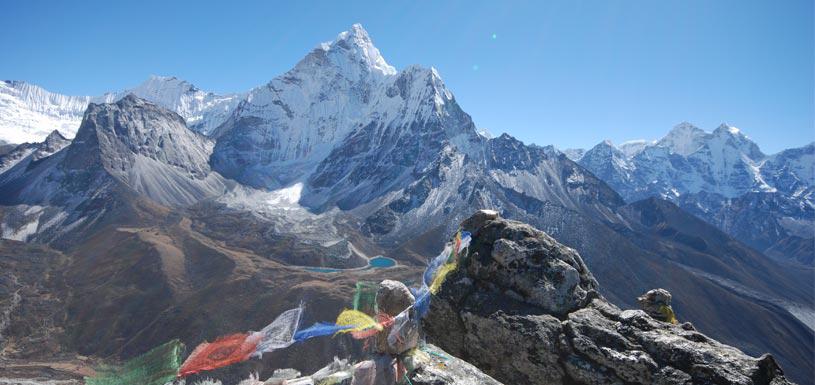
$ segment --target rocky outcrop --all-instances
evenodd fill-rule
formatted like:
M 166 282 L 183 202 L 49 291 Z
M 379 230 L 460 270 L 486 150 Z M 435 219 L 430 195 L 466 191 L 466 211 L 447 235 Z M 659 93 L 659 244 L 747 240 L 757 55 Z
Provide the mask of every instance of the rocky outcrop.
M 666 289 L 652 289 L 636 299 L 642 310 L 647 314 L 656 320 L 673 323 L 676 323 L 676 319 L 675 314 L 671 305 L 672 295 Z
M 397 322 L 392 326 L 385 327 L 382 332 L 376 335 L 376 351 L 383 354 L 397 355 L 405 352 L 417 346 L 419 339 L 419 332 L 418 327 L 409 327 L 412 325 L 417 326 L 417 323 L 411 323 L 409 319 L 402 319 L 397 316 Z M 385 280 L 380 283 L 376 299 L 378 310 L 385 314 L 398 315 L 415 303 L 415 299 L 406 285 L 399 281 Z M 404 338 L 399 338 L 392 342 L 388 341 L 389 333 L 393 327 L 398 327 Z
M 499 218 L 495 212 L 480 211 L 462 223 L 462 229 L 472 232 L 473 240 L 468 254 L 457 271 L 448 278 L 431 304 L 431 310 L 423 325 L 429 340 L 454 355 L 466 360 L 502 382 L 524 384 L 684 384 L 699 383 L 722 384 L 790 384 L 772 356 L 750 357 L 735 348 L 721 344 L 694 329 L 690 323 L 676 325 L 658 320 L 641 310 L 621 310 L 598 294 L 598 285 L 575 250 L 562 245 L 546 234 L 528 225 Z M 660 305 L 670 304 L 663 292 L 654 292 L 644 298 Z
M 427 344 L 423 348 L 428 354 L 429 361 L 420 366 L 409 374 L 410 383 L 414 385 L 444 385 L 448 384 L 453 385 L 501 385 L 501 383 L 483 372 L 476 367 L 465 361 L 449 355 L 441 349 L 433 345 Z

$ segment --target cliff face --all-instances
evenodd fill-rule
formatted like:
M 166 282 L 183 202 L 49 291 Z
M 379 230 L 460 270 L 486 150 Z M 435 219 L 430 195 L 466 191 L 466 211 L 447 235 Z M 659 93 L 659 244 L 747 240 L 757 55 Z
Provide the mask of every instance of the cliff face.
M 473 243 L 465 260 L 456 273 L 449 277 L 431 304 L 431 310 L 424 324 L 430 342 L 473 364 L 498 380 L 507 383 L 546 384 L 680 384 L 703 383 L 728 384 L 789 384 L 776 360 L 768 354 L 755 358 L 746 355 L 737 349 L 715 341 L 696 330 L 690 323 L 674 324 L 655 319 L 642 310 L 621 310 L 604 299 L 597 291 L 598 285 L 576 252 L 529 225 L 500 218 L 493 212 L 481 211 L 462 223 L 462 228 L 473 233 Z

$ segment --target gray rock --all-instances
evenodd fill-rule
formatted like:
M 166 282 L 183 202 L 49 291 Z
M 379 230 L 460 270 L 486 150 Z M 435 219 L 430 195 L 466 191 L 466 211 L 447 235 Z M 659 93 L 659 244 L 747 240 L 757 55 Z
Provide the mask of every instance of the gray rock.
M 417 346 L 419 339 L 419 331 L 418 324 L 408 319 L 403 320 L 397 319 L 394 325 L 385 328 L 376 335 L 376 351 L 385 354 L 397 355 L 409 350 Z M 399 281 L 385 280 L 380 283 L 377 293 L 377 306 L 380 312 L 396 317 L 403 311 L 415 303 L 415 298 L 407 287 Z M 393 327 L 399 327 L 400 333 L 402 337 L 391 343 L 387 339 Z M 406 321 L 401 324 L 400 321 Z
M 405 284 L 401 282 L 392 280 L 383 280 L 380 284 L 377 294 L 377 304 L 379 311 L 390 315 L 395 316 L 408 307 L 415 303 L 415 298 Z
M 641 309 L 645 311 L 652 318 L 667 322 L 675 322 L 676 320 L 671 304 L 672 295 L 666 289 L 652 289 L 636 299 Z
M 438 347 L 428 344 L 422 348 L 428 352 L 430 361 L 425 363 L 409 374 L 410 383 L 414 385 L 444 385 L 448 384 L 463 385 L 501 385 L 501 383 L 484 373 L 474 366 L 458 358 L 451 356 Z
M 300 377 L 300 371 L 295 369 L 287 368 L 289 369 L 278 369 L 272 372 L 272 378 L 279 378 L 285 380 L 291 380 L 289 379 Z
M 387 355 L 375 355 L 373 359 L 360 362 L 354 366 L 352 384 L 355 385 L 396 385 L 395 359 Z
M 732 347 L 721 344 L 700 333 L 690 324 L 676 325 L 653 318 L 664 314 L 656 310 L 661 306 L 670 306 L 671 294 L 664 290 L 653 290 L 640 298 L 645 310 L 621 310 L 600 296 L 596 282 L 578 254 L 542 232 L 522 223 L 502 219 L 480 212 L 462 223 L 462 228 L 473 233 L 473 243 L 460 268 L 449 276 L 431 303 L 431 310 L 423 325 L 430 341 L 473 364 L 497 379 L 506 383 L 531 384 L 789 384 L 777 362 L 769 355 L 753 358 Z

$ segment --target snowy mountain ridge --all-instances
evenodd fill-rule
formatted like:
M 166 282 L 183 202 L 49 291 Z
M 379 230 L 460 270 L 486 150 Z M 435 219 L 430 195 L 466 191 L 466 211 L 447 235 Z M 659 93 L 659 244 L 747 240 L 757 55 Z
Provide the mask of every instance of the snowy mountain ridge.
M 666 199 L 679 193 L 695 193 L 704 191 L 732 198 L 750 191 L 774 192 L 778 188 L 764 180 L 768 175 L 786 166 L 779 163 L 781 159 L 790 160 L 791 153 L 807 156 L 805 149 L 811 145 L 773 155 L 765 155 L 754 142 L 737 128 L 724 123 L 711 132 L 707 132 L 684 121 L 676 126 L 664 137 L 655 141 L 638 140 L 625 142 L 617 147 L 607 139 L 590 150 L 574 149 L 563 151 L 567 156 L 594 171 L 599 169 L 605 161 L 610 161 L 629 172 L 628 182 L 633 185 L 621 192 L 629 201 L 657 195 Z M 815 186 L 812 169 L 805 167 L 806 159 L 799 159 L 793 162 L 797 165 L 791 170 L 802 186 Z
M 754 142 L 737 128 L 724 124 L 709 133 L 684 121 L 675 127 L 664 137 L 656 141 L 632 141 L 618 147 L 605 140 L 588 151 L 570 150 L 564 152 L 610 185 L 630 203 L 650 196 L 674 201 L 683 208 L 756 248 L 775 255 L 786 254 L 811 265 L 812 235 L 803 233 L 800 229 L 815 226 L 815 143 L 769 155 L 764 154 Z M 786 252 L 778 251 L 782 244 Z
M 90 102 L 109 102 L 113 100 L 113 95 L 107 94 L 100 97 L 76 96 L 68 96 L 50 92 L 38 86 L 23 81 L 1 81 L 0 86 L 0 140 L 16 144 L 41 142 L 52 130 L 58 130 L 69 137 L 73 137 L 81 121 L 83 113 Z
M 382 134 L 407 136 L 413 134 L 410 126 L 413 122 L 422 124 L 450 113 L 448 106 L 453 100 L 453 96 L 444 85 L 435 69 L 410 66 L 398 72 L 384 60 L 361 25 L 355 24 L 350 30 L 339 34 L 333 42 L 321 44 L 295 65 L 293 69 L 274 79 L 266 85 L 252 90 L 224 124 L 212 135 L 218 139 L 212 160 L 213 168 L 230 178 L 255 187 L 274 188 L 283 187 L 312 172 L 344 140 L 361 130 L 391 130 Z
M 33 84 L 22 81 L 0 81 L 0 140 L 16 144 L 41 142 L 52 130 L 57 130 L 68 138 L 73 138 L 81 122 L 84 113 L 90 103 L 110 103 L 120 99 L 131 93 L 175 112 L 184 117 L 190 129 L 206 134 L 210 133 L 221 124 L 237 105 L 244 94 L 219 95 L 201 90 L 188 82 L 173 77 L 153 76 L 134 88 L 93 97 L 89 96 L 70 96 L 52 92 Z

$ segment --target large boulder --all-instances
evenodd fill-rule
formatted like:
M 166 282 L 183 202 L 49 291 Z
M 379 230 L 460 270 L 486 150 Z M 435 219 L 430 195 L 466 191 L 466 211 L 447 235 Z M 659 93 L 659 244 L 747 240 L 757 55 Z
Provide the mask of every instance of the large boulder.
M 449 276 L 431 303 L 431 309 L 423 325 L 430 342 L 471 363 L 500 381 L 516 384 L 730 384 L 750 385 L 790 383 L 772 356 L 750 357 L 736 349 L 719 343 L 698 332 L 690 324 L 676 325 L 656 319 L 642 310 L 621 310 L 598 294 L 598 284 L 578 254 L 572 249 L 562 245 L 546 234 L 525 224 L 499 218 L 495 212 L 480 212 L 462 223 L 462 228 L 472 233 L 473 239 L 467 255 L 456 272 Z M 670 305 L 670 298 L 656 292 L 650 297 L 656 305 Z
M 419 340 L 419 332 L 418 323 L 409 317 L 396 317 L 406 309 L 415 303 L 415 298 L 406 285 L 401 282 L 392 280 L 385 280 L 380 283 L 376 298 L 377 306 L 379 311 L 397 318 L 393 326 L 386 327 L 376 335 L 376 351 L 383 354 L 398 355 L 416 347 Z M 397 328 L 400 332 L 400 338 L 388 340 L 392 328 Z

